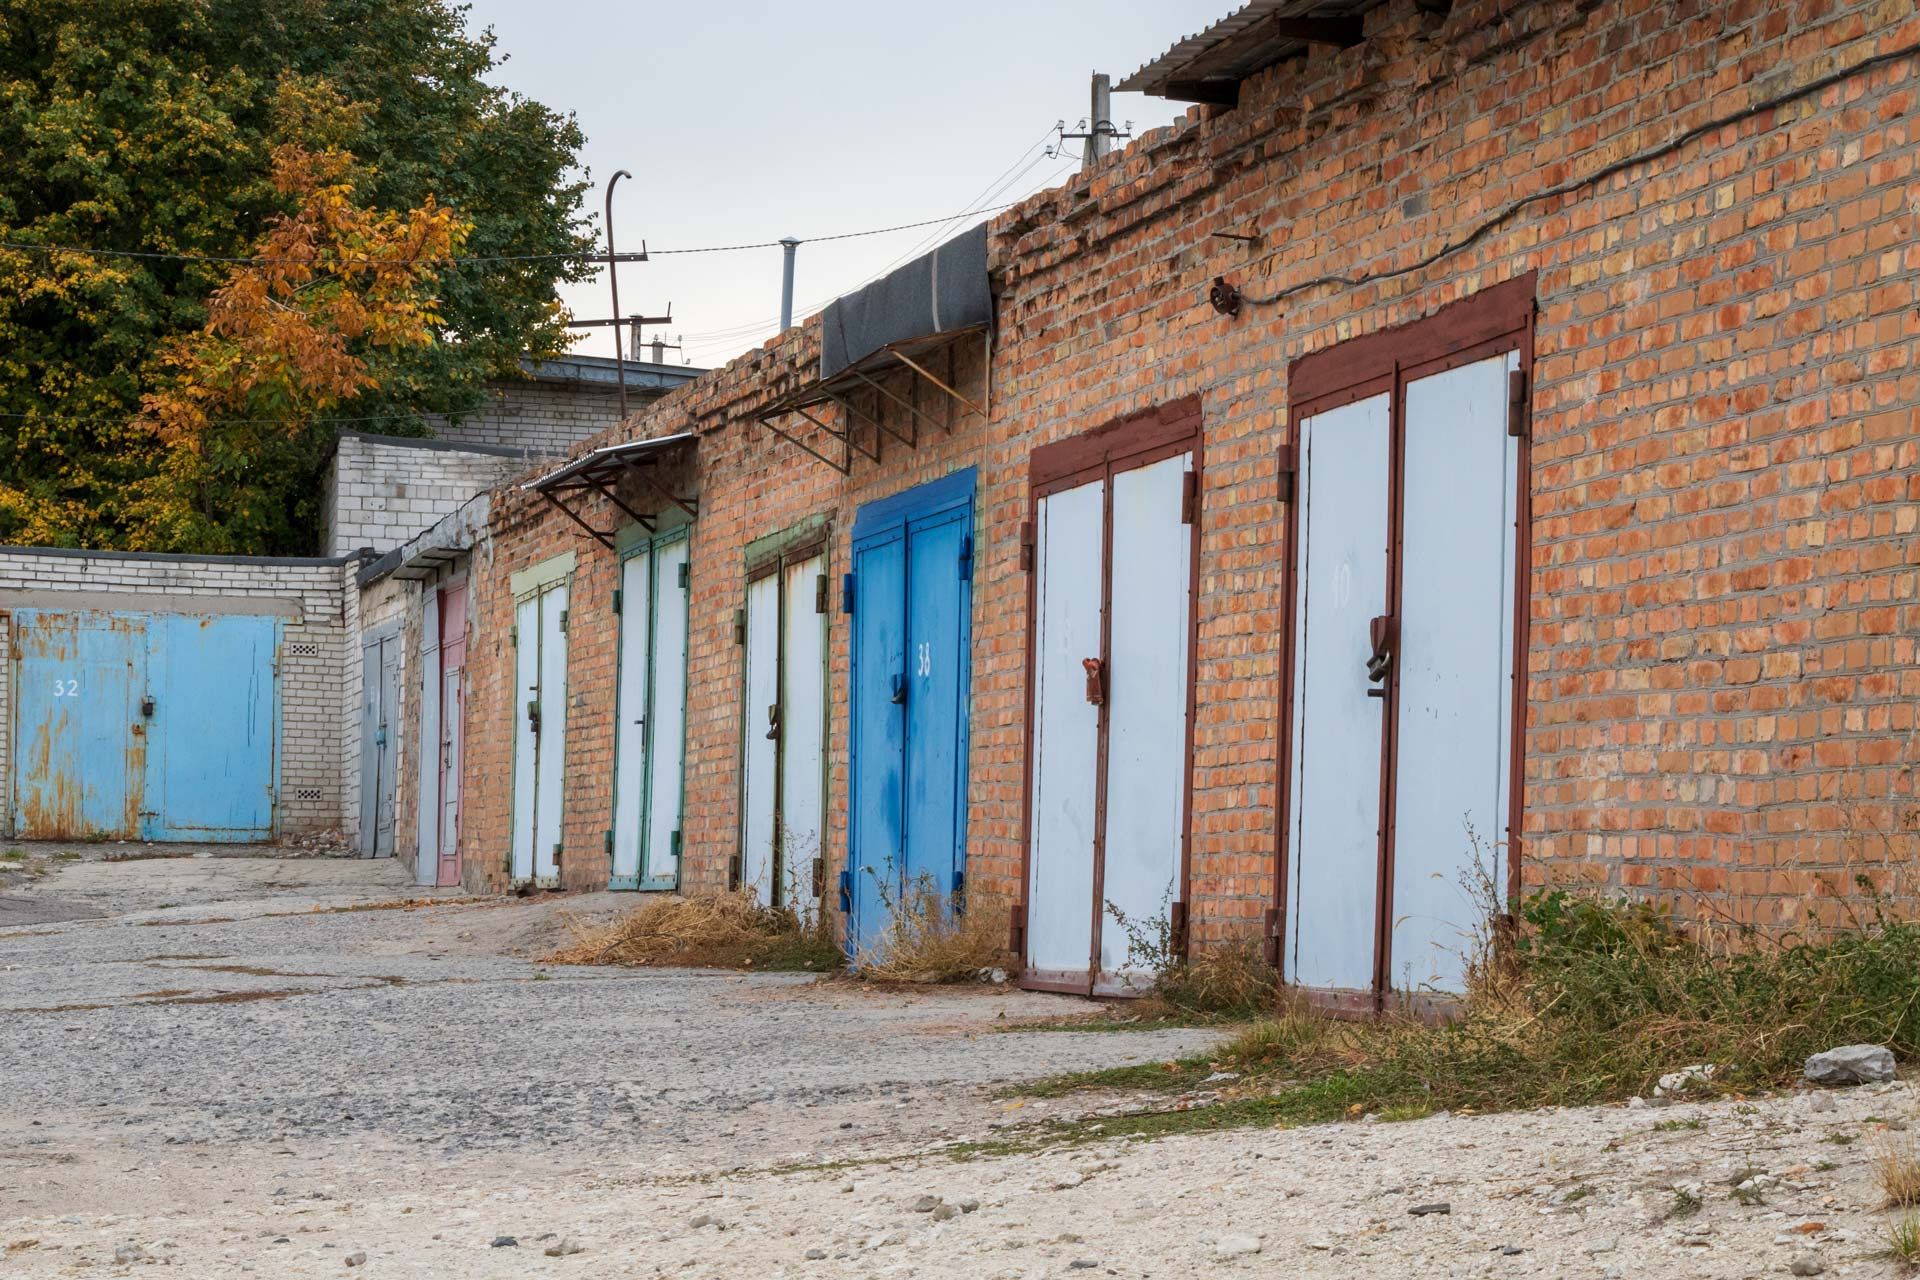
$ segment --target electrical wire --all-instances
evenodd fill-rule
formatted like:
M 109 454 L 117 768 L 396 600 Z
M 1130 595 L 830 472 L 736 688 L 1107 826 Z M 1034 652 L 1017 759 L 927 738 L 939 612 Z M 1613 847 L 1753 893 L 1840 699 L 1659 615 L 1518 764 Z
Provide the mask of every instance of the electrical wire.
M 1669 156 L 1701 138 L 1818 93 L 1874 69 L 1920 54 L 1920 41 L 1873 55 L 1798 87 L 1684 131 L 1660 145 L 1610 163 L 1594 172 L 1518 198 L 1506 205 L 1466 233 L 1406 266 L 1360 275 L 1325 274 L 1299 281 L 1268 295 L 1240 294 L 1240 300 L 1247 305 L 1269 305 L 1314 288 L 1331 285 L 1354 288 L 1419 272 L 1481 241 L 1518 212 L 1538 203 L 1580 191 L 1639 166 Z M 1249 265 L 1258 266 L 1279 254 L 1277 249 Z

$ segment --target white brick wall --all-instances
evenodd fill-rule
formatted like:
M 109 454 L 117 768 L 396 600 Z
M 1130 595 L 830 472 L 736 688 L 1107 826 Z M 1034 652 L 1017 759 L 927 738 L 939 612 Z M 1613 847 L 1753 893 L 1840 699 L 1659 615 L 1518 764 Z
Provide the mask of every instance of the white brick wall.
M 384 552 L 410 539 L 473 497 L 531 466 L 525 457 L 447 448 L 432 441 L 397 443 L 388 438 L 343 434 L 326 480 L 327 526 L 324 549 L 329 556 L 345 555 L 364 547 Z
M 351 627 L 356 561 L 306 559 L 161 557 L 97 553 L 47 552 L 0 547 L 0 640 L 9 659 L 0 666 L 0 827 L 12 830 L 12 764 L 11 641 L 6 617 L 12 608 L 94 608 L 150 612 L 249 611 L 285 614 L 280 665 L 281 708 L 281 787 L 277 815 L 280 834 L 352 828 L 343 761 L 357 761 L 358 680 L 349 690 L 345 674 L 358 666 L 358 651 Z
M 489 389 L 489 405 L 456 423 L 433 419 L 435 436 L 442 440 L 529 450 L 536 456 L 561 456 L 575 443 L 615 425 L 619 421 L 618 392 L 614 386 L 528 381 L 524 383 L 496 384 Z M 663 393 L 657 390 L 643 391 L 629 388 L 629 411 L 634 412 Z

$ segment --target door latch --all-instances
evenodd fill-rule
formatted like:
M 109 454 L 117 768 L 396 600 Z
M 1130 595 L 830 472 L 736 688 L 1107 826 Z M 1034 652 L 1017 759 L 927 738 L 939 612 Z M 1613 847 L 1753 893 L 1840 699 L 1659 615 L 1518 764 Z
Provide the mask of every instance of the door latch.
M 150 695 L 142 698 L 140 706 L 140 713 L 143 718 L 152 718 L 155 713 L 155 700 Z
M 1390 614 L 1371 618 L 1369 625 L 1369 635 L 1372 651 L 1365 665 L 1369 681 L 1379 686 L 1367 691 L 1369 697 L 1386 697 L 1386 683 L 1390 678 L 1397 638 L 1397 622 Z
M 778 703 L 768 706 L 768 718 L 769 726 L 765 735 L 767 740 L 778 740 L 780 733 L 780 708 Z
M 540 730 L 541 718 L 540 708 L 538 700 L 529 700 L 526 705 L 526 712 L 532 733 L 538 734 Z
M 1086 675 L 1085 698 L 1088 703 L 1097 706 L 1104 705 L 1106 690 L 1106 671 L 1103 661 L 1098 658 L 1086 658 L 1081 662 Z
M 901 673 L 896 673 L 891 677 L 892 685 L 891 702 L 897 705 L 904 705 L 907 698 L 907 681 L 905 675 Z

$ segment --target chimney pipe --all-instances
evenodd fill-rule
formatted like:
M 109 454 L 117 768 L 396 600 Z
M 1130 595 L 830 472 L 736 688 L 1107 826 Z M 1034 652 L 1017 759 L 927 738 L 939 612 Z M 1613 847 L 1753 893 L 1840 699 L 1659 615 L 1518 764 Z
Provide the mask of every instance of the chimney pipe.
M 1088 132 L 1083 158 L 1083 168 L 1090 168 L 1110 153 L 1112 137 L 1115 132 L 1111 117 L 1111 83 L 1109 74 L 1094 73 L 1091 78 L 1091 109 Z
M 784 253 L 780 318 L 781 331 L 791 328 L 792 322 L 795 263 L 796 252 L 801 240 L 789 236 L 779 240 Z

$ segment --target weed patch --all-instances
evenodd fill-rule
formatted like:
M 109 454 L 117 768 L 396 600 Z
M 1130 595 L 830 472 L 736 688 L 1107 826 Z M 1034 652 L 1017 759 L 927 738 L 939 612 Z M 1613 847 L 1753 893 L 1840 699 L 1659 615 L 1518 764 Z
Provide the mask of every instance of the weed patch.
M 575 941 L 543 958 L 545 963 L 560 965 L 671 966 L 715 967 L 770 971 L 835 971 L 843 965 L 843 954 L 824 915 L 808 919 L 789 909 L 762 907 L 748 891 L 698 898 L 664 897 L 649 901 L 615 922 L 600 928 L 575 930 Z
M 875 945 L 859 957 L 857 966 L 860 979 L 885 984 L 928 984 L 978 981 L 982 973 L 998 969 L 1011 974 L 1018 962 L 1005 948 L 1010 926 L 1006 907 L 975 905 L 971 909 L 944 896 L 925 878 L 909 889 L 898 903 L 889 903 L 889 924 Z

